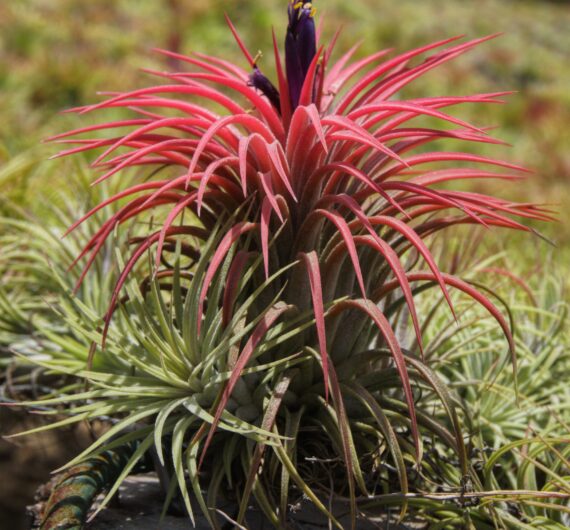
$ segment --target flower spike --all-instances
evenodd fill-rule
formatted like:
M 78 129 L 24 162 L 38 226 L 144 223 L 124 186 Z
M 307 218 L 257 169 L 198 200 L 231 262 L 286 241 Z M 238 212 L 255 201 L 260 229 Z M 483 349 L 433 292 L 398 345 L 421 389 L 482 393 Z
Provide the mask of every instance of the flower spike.
M 317 53 L 317 42 L 314 18 L 315 14 L 315 9 L 310 2 L 306 3 L 291 1 L 288 8 L 289 22 L 286 35 L 285 46 L 285 53 L 287 77 L 289 82 L 290 98 L 293 109 L 298 105 L 304 82 L 310 67 Z

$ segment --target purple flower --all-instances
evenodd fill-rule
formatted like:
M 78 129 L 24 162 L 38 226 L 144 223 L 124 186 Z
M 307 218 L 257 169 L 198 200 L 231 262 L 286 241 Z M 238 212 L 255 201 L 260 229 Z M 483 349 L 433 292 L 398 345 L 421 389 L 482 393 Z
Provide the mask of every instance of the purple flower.
M 281 111 L 280 98 L 279 92 L 271 82 L 260 70 L 255 64 L 252 74 L 249 77 L 249 84 L 259 90 L 268 98 L 271 103 L 279 112 Z
M 288 8 L 289 21 L 285 43 L 285 55 L 286 69 L 292 109 L 297 108 L 304 81 L 311 63 L 316 55 L 316 33 L 314 20 L 315 8 L 309 3 L 291 1 Z

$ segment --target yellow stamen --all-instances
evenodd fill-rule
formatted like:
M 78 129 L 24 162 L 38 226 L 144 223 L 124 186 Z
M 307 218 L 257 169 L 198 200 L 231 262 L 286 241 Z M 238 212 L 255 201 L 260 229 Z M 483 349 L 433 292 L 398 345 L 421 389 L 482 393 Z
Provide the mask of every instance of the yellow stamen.
M 256 66 L 258 62 L 263 56 L 263 55 L 262 51 L 259 50 L 253 60 L 254 67 L 255 66 Z
M 293 8 L 296 10 L 303 6 L 303 2 L 301 1 L 298 2 L 293 5 Z

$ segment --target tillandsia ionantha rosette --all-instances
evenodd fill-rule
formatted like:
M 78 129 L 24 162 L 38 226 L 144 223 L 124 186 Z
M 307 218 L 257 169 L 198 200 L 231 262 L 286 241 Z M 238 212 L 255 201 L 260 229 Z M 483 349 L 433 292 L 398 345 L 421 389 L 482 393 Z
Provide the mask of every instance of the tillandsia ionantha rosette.
M 450 288 L 465 292 L 492 314 L 503 331 L 514 362 L 516 353 L 509 324 L 487 295 L 469 283 L 439 270 L 426 239 L 446 227 L 463 224 L 531 231 L 520 219 L 550 220 L 550 212 L 533 204 L 520 204 L 487 195 L 451 189 L 453 182 L 483 179 L 519 180 L 527 170 L 515 164 L 460 151 L 429 151 L 430 144 L 443 140 L 503 145 L 484 128 L 470 124 L 442 110 L 456 105 L 502 103 L 505 93 L 401 99 L 400 91 L 418 78 L 493 37 L 464 41 L 456 36 L 389 58 L 389 49 L 355 61 L 356 46 L 333 61 L 336 34 L 328 45 L 322 45 L 312 3 L 290 2 L 283 60 L 274 34 L 275 82 L 249 50 L 228 18 L 228 24 L 248 64 L 248 71 L 222 58 L 197 53 L 189 56 L 158 50 L 192 68 L 183 72 L 150 72 L 164 81 L 158 85 L 110 96 L 101 103 L 72 110 L 81 114 L 106 109 L 129 108 L 132 117 L 77 129 L 51 138 L 71 146 L 57 156 L 99 150 L 92 167 L 103 170 L 95 184 L 138 168 L 140 181 L 107 198 L 71 226 L 70 233 L 109 205 L 118 205 L 73 262 L 82 265 L 79 286 L 108 239 L 136 222 L 138 235 L 130 238 L 131 254 L 116 259 L 121 269 L 102 323 L 89 322 L 87 334 L 95 341 L 91 358 L 115 354 L 124 374 L 98 374 L 90 364 L 81 372 L 96 388 L 64 399 L 93 401 L 73 409 L 82 418 L 96 416 L 104 400 L 106 414 L 130 412 L 82 456 L 138 438 L 143 441 L 124 472 L 154 443 L 160 448 L 163 436 L 172 436 L 171 458 L 177 485 L 191 512 L 185 477 L 213 527 L 218 525 L 215 504 L 220 492 L 233 491 L 240 505 L 236 520 L 243 523 L 251 494 L 275 526 L 286 526 L 290 495 L 306 495 L 335 525 L 342 527 L 323 499 L 332 494 L 348 500 L 353 528 L 367 498 L 381 491 L 409 492 L 409 474 L 422 459 L 422 447 L 432 435 L 442 437 L 458 454 L 455 485 L 471 473 L 458 421 L 448 392 L 423 360 L 422 323 L 414 302 L 415 291 L 439 288 L 453 314 Z M 429 387 L 448 413 L 448 426 L 435 425 L 413 391 Z M 404 309 L 417 340 L 417 351 L 403 351 L 393 327 L 393 317 Z M 206 472 L 210 486 L 208 500 L 202 494 Z M 400 497 L 404 513 L 408 497 Z M 118 131 L 103 138 L 100 131 Z M 383 467 L 390 458 L 395 467 Z

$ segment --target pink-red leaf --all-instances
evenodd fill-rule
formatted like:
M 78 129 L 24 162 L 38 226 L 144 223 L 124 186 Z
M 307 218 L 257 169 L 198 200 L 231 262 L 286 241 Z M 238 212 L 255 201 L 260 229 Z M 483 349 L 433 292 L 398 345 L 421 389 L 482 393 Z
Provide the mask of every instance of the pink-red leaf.
M 237 240 L 240 236 L 258 227 L 256 223 L 243 221 L 233 226 L 225 235 L 217 247 L 207 270 L 203 281 L 198 303 L 199 303 L 197 323 L 197 333 L 199 334 L 201 330 L 204 302 L 211 282 L 231 247 Z
M 313 309 L 315 317 L 317 333 L 323 369 L 325 392 L 325 398 L 328 402 L 330 369 L 329 368 L 329 360 L 327 350 L 324 309 L 322 293 L 322 288 L 320 270 L 318 258 L 315 250 L 308 253 L 300 253 L 299 255 L 307 271 L 309 279 Z

